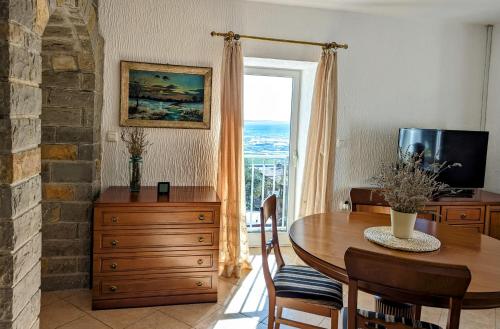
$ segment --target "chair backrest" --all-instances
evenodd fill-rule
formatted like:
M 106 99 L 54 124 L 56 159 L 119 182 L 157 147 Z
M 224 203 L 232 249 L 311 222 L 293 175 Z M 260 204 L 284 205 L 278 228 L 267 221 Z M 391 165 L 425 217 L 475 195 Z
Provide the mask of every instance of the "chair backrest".
M 375 253 L 350 247 L 345 254 L 345 260 L 346 268 L 349 279 L 349 302 L 348 329 L 373 328 L 373 323 L 381 323 L 387 328 L 409 328 L 401 324 L 397 325 L 386 323 L 382 320 L 368 321 L 357 313 L 357 293 L 358 289 L 393 301 L 410 303 L 423 306 L 431 306 L 438 302 L 449 305 L 448 329 L 458 329 L 462 301 L 470 282 L 471 276 L 469 269 L 465 266 L 434 263 L 407 259 Z
M 280 250 L 277 228 L 276 208 L 277 200 L 274 194 L 265 199 L 261 208 L 260 209 L 261 231 L 261 239 L 263 271 L 269 295 L 275 294 L 275 289 L 268 261 L 269 255 L 273 250 L 278 268 L 284 267 L 284 262 Z M 266 236 L 266 224 L 270 218 L 271 220 L 271 239 L 267 241 Z

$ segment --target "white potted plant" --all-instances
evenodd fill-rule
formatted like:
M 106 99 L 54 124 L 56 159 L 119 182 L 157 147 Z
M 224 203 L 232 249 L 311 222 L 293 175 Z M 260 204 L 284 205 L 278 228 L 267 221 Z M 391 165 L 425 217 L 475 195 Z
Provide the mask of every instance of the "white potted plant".
M 438 176 L 445 170 L 452 167 L 461 166 L 458 162 L 451 165 L 435 163 L 431 164 L 424 168 L 421 154 L 400 151 L 400 155 L 397 161 L 392 163 L 383 163 L 379 174 L 372 178 L 374 183 L 378 187 L 377 191 L 382 195 L 391 208 L 391 222 L 392 232 L 395 237 L 403 239 L 411 238 L 414 229 L 417 213 L 425 207 L 426 202 L 435 198 L 449 186 L 437 180 Z

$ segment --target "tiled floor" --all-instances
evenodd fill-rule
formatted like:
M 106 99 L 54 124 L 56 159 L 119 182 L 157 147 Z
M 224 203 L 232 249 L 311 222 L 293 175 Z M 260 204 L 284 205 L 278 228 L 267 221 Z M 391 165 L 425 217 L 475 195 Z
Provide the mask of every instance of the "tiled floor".
M 219 283 L 219 302 L 214 304 L 198 304 L 95 311 L 91 311 L 91 295 L 89 290 L 77 290 L 42 293 L 41 329 L 124 329 L 253 329 L 267 329 L 267 295 L 261 267 L 261 258 L 258 254 L 258 250 L 253 250 L 256 255 L 252 256 L 253 270 L 240 280 L 220 278 Z M 500 309 L 479 311 L 463 311 L 460 329 L 500 329 Z M 329 328 L 329 318 L 307 314 L 295 311 L 285 311 L 284 316 L 328 328 Z M 437 323 L 444 327 L 446 322 L 446 311 L 438 309 L 424 308 L 422 318 L 427 321 Z M 290 248 L 283 248 L 286 264 L 301 263 Z M 373 301 L 370 295 L 360 294 L 360 306 L 369 309 L 373 309 Z M 291 328 L 286 326 L 280 326 L 284 329 Z

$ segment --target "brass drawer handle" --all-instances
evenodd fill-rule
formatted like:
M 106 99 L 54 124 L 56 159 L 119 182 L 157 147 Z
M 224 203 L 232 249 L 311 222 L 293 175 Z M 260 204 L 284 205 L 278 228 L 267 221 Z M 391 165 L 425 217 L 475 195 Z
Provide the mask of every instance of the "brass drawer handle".
M 205 220 L 205 218 L 204 214 L 199 214 L 198 219 L 201 221 Z
M 117 223 L 118 221 L 118 217 L 114 216 L 111 218 L 111 220 L 113 223 Z
M 198 240 L 200 242 L 204 242 L 204 238 L 203 237 L 199 237 Z
M 112 263 L 110 266 L 110 267 L 112 270 L 116 270 L 117 268 L 117 264 L 116 263 Z
M 196 283 L 196 284 L 198 287 L 203 286 L 203 282 L 199 281 L 197 282 Z
M 112 239 L 111 244 L 113 247 L 117 246 L 119 241 L 117 240 L 113 240 Z
M 467 218 L 467 214 L 463 213 L 460 215 L 461 220 L 462 219 L 463 219 Z
M 115 292 L 117 291 L 118 287 L 116 286 L 111 286 L 109 287 L 110 291 Z
M 200 265 L 204 264 L 203 263 L 203 259 L 198 259 L 197 263 Z

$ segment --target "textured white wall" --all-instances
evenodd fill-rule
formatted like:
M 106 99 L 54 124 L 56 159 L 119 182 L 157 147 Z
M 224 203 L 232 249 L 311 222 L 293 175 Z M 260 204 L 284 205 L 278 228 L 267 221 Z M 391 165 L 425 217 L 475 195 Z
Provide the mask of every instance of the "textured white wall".
M 490 67 L 488 101 L 486 128 L 490 133 L 486 177 L 485 186 L 488 190 L 500 193 L 500 25 L 495 25 L 493 30 L 492 45 L 491 63 Z
M 483 26 L 436 23 L 429 21 L 415 21 L 385 17 L 227 0 L 115 0 L 100 2 L 100 26 L 105 39 L 103 140 L 107 131 L 119 129 L 119 60 L 125 60 L 186 65 L 213 66 L 212 130 L 149 129 L 154 145 L 145 159 L 144 184 L 154 184 L 158 181 L 167 180 L 179 185 L 198 184 L 215 185 L 219 124 L 219 76 L 223 40 L 210 38 L 210 31 L 234 30 L 240 33 L 308 40 L 348 42 L 350 50 L 341 50 L 339 57 L 339 125 L 338 138 L 344 141 L 337 154 L 336 187 L 338 191 L 336 205 L 346 199 L 349 187 L 365 185 L 379 161 L 396 155 L 396 136 L 399 127 L 430 127 L 454 129 L 479 129 L 485 34 Z M 310 61 L 318 60 L 321 49 L 314 47 L 267 43 L 243 40 L 243 49 L 246 56 Z M 127 184 L 127 160 L 123 145 L 103 141 L 102 187 Z

